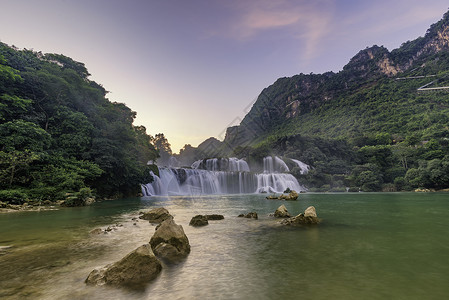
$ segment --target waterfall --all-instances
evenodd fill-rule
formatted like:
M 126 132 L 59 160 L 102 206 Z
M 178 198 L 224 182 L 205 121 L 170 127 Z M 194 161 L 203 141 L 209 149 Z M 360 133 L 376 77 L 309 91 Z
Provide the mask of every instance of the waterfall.
M 257 174 L 257 188 L 256 193 L 280 193 L 284 192 L 288 188 L 297 192 L 305 190 L 298 182 L 294 176 L 290 174 L 284 173 L 264 173 L 260 174 Z
M 263 159 L 264 173 L 277 173 L 288 172 L 290 171 L 288 167 L 284 161 L 280 158 L 277 156 L 271 157 L 273 156 L 268 156 Z
M 230 158 L 215 158 L 195 161 L 191 166 L 192 169 L 202 169 L 210 171 L 218 171 L 239 172 L 249 172 L 250 170 L 248 165 L 246 161 L 242 159 L 235 158 L 234 156 Z
M 300 170 L 300 174 L 304 174 L 303 175 L 307 174 L 310 169 L 310 166 L 300 161 L 295 159 L 290 159 L 295 163 L 296 163 L 298 167 L 299 167 L 301 171 Z
M 246 160 L 235 158 L 214 158 L 196 161 L 191 165 L 191 169 L 185 168 L 159 167 L 159 177 L 152 173 L 151 174 L 154 178 L 153 182 L 142 185 L 142 193 L 146 196 L 161 195 L 165 196 L 170 195 L 191 195 L 214 194 L 237 194 L 260 193 L 281 193 L 289 187 L 291 190 L 302 191 L 306 189 L 301 186 L 293 175 L 286 173 L 289 169 L 283 160 L 278 157 L 267 157 L 263 159 L 264 167 L 264 172 L 259 174 L 251 172 Z

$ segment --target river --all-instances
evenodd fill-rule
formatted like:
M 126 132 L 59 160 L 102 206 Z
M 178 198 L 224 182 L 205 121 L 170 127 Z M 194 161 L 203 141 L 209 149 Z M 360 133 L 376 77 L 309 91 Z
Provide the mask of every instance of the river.
M 0 213 L 0 299 L 254 299 L 445 299 L 449 293 L 449 229 L 449 193 L 365 193 L 319 194 L 301 194 L 298 201 L 287 202 L 266 199 L 264 194 L 242 195 L 187 196 L 137 198 L 100 202 L 88 207 L 59 209 L 53 211 Z M 161 206 L 167 208 L 174 217 L 177 224 L 182 225 L 191 244 L 191 253 L 184 262 L 174 266 L 165 266 L 160 275 L 143 291 L 133 291 L 111 287 L 93 287 L 84 285 L 84 280 L 92 269 L 118 260 L 142 244 L 147 243 L 154 232 L 154 226 L 142 220 L 133 220 L 140 211 Z M 323 224 L 307 228 L 293 228 L 281 226 L 270 216 L 283 203 L 292 215 L 302 212 L 310 205 L 314 205 Z M 187 224 L 195 214 L 223 214 L 225 220 L 211 221 L 206 227 L 194 228 Z M 116 229 L 106 234 L 94 235 L 88 233 L 99 226 L 104 229 L 111 225 Z M 260 220 L 237 218 L 238 214 L 256 211 Z

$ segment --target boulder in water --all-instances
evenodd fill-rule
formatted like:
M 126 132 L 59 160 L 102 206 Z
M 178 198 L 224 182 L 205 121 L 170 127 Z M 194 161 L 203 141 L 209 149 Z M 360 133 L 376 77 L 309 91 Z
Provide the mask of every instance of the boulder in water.
M 158 208 L 156 208 L 146 212 L 139 216 L 140 219 L 148 220 L 151 223 L 160 223 L 167 219 L 172 217 L 168 211 L 168 210 L 162 207 Z
M 150 241 L 150 244 L 155 254 L 159 257 L 169 262 L 176 262 L 181 259 L 187 256 L 190 252 L 190 246 L 189 241 L 181 225 L 177 225 L 172 218 L 169 218 L 156 227 L 156 230 Z
M 292 226 L 299 225 L 315 225 L 320 223 L 320 219 L 317 217 L 315 208 L 313 206 L 309 207 L 305 210 L 305 213 L 302 213 L 294 217 L 288 218 L 281 221 L 281 224 L 286 225 L 294 225 Z
M 298 193 L 296 191 L 292 190 L 291 190 L 289 194 L 283 194 L 278 198 L 281 199 L 289 201 L 297 200 L 298 196 Z
M 290 214 L 287 210 L 285 206 L 286 205 L 282 205 L 278 208 L 277 208 L 274 214 L 274 217 L 279 218 L 286 218 L 293 217 Z
M 207 217 L 203 215 L 195 215 L 191 220 L 189 224 L 191 226 L 197 227 L 204 226 L 209 224 L 208 221 Z
M 224 218 L 224 216 L 222 215 L 216 214 L 212 214 L 210 215 L 206 215 L 204 216 L 208 219 L 206 220 L 223 220 Z
M 94 269 L 89 275 L 85 281 L 86 284 L 93 285 L 103 285 L 105 284 L 118 286 L 137 287 L 142 287 L 150 281 L 157 277 L 162 268 L 161 264 L 154 254 L 149 244 L 146 244 L 139 247 L 127 255 L 119 261 L 99 269 Z
M 250 212 L 246 214 L 241 214 L 237 217 L 239 217 L 247 218 L 258 219 L 258 216 L 256 212 Z
M 304 215 L 306 217 L 312 217 L 317 218 L 316 210 L 314 206 L 311 206 L 309 207 L 305 210 Z

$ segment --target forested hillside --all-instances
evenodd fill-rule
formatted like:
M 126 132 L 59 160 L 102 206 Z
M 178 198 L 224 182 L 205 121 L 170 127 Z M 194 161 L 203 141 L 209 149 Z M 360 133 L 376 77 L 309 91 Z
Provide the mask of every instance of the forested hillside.
M 449 88 L 449 11 L 441 21 L 431 26 L 424 37 L 403 43 L 401 47 L 390 52 L 384 47 L 375 46 L 359 51 L 339 73 L 301 74 L 287 78 L 281 78 L 262 91 L 252 108 L 240 125 L 228 128 L 224 142 L 214 148 L 216 155 L 237 155 L 251 160 L 274 154 L 300 159 L 314 167 L 307 176 L 296 174 L 303 183 L 322 191 L 332 190 L 341 191 L 350 186 L 352 190 L 377 191 L 411 190 L 419 187 L 438 189 L 449 188 Z
M 90 75 L 84 65 L 66 56 L 16 49 L 0 42 L 0 200 L 21 205 L 24 201 L 66 200 L 65 205 L 81 205 L 85 199 L 94 195 L 107 198 L 137 194 L 140 190 L 140 183 L 150 181 L 146 163 L 157 157 L 157 153 L 151 142 L 152 137 L 147 134 L 144 126 L 133 126 L 133 120 L 137 114 L 121 103 L 110 102 L 106 97 L 107 91 L 100 85 L 88 79 Z

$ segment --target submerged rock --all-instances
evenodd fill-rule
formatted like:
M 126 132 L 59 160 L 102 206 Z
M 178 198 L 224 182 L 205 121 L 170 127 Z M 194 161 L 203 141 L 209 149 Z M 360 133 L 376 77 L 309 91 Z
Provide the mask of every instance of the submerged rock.
M 189 224 L 191 226 L 197 227 L 204 226 L 209 224 L 208 221 L 207 217 L 203 215 L 195 215 L 191 220 Z
M 315 225 L 320 223 L 320 219 L 317 216 L 315 208 L 312 205 L 305 210 L 305 213 L 302 213 L 294 217 L 288 218 L 281 221 L 281 224 L 286 225 Z
M 274 217 L 279 218 L 286 218 L 293 217 L 290 214 L 287 210 L 285 206 L 286 205 L 282 205 L 278 208 L 277 208 L 274 214 Z
M 188 238 L 185 234 L 182 226 L 176 224 L 172 218 L 169 218 L 156 227 L 156 231 L 150 240 L 150 244 L 155 254 L 159 257 L 169 262 L 176 262 L 181 259 L 186 257 L 190 252 L 190 246 Z
M 151 223 L 160 223 L 167 219 L 172 217 L 168 211 L 168 210 L 162 207 L 158 208 L 156 208 L 146 212 L 139 216 L 140 219 L 148 220 Z
M 110 285 L 134 287 L 139 287 L 143 286 L 147 283 L 156 278 L 162 269 L 162 265 L 155 256 L 149 244 L 146 244 L 139 247 L 127 255 L 119 261 L 99 269 L 94 269 L 89 275 L 85 281 L 86 284 L 93 285 L 102 285 L 106 284 Z
M 240 214 L 238 217 L 250 218 L 254 219 L 258 219 L 258 216 L 256 212 L 249 212 L 251 213 L 244 214 Z
M 91 229 L 90 234 L 95 235 L 104 233 L 104 230 L 100 228 L 96 228 L 92 230 Z

